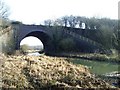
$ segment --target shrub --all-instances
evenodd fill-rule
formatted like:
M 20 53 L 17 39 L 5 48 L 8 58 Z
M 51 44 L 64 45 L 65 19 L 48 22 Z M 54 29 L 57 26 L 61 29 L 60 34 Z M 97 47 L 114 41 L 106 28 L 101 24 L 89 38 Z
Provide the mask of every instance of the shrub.
M 25 54 L 29 48 L 30 47 L 26 44 L 24 44 L 20 46 L 20 48 L 21 52 Z
M 75 44 L 73 40 L 74 39 L 68 38 L 64 38 L 66 39 L 62 39 L 59 44 L 61 49 L 61 50 L 68 51 L 73 51 L 74 49 Z

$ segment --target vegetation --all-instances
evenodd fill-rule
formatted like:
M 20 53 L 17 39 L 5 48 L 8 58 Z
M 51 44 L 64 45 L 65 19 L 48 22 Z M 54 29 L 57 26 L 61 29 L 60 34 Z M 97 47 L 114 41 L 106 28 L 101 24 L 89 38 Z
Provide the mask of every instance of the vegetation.
M 52 27 L 51 33 L 52 32 L 51 42 L 53 46 L 53 52 L 58 52 L 56 53 L 65 52 L 71 52 L 75 50 L 75 43 L 73 39 L 68 36 L 63 32 L 64 28 L 62 27 L 60 27 L 56 25 L 57 26 Z
M 20 46 L 20 48 L 21 52 L 25 54 L 29 49 L 29 46 L 26 44 L 24 44 Z
M 75 65 L 65 60 L 69 60 L 66 58 L 58 57 L 60 58 L 55 57 L 51 57 L 42 55 L 40 57 L 32 56 L 21 56 L 17 55 L 19 56 L 2 56 L 4 57 L 3 59 L 5 62 L 2 67 L 2 69 L 5 71 L 1 74 L 3 75 L 2 82 L 3 88 L 8 88 L 25 89 L 23 88 L 30 89 L 38 89 L 42 88 L 51 89 L 57 88 L 55 89 L 64 88 L 73 88 L 77 89 L 81 88 L 86 89 L 90 88 L 94 89 L 99 88 L 105 88 L 109 89 L 111 88 L 115 88 L 104 81 L 98 78 L 97 78 L 92 74 L 90 72 L 88 68 L 82 65 Z
M 9 14 L 9 9 L 5 3 L 1 0 L 0 1 L 0 29 L 3 29 L 10 25 L 9 20 L 7 18 Z
M 4 57 L 1 59 L 6 63 L 4 63 L 1 68 L 5 71 L 1 74 L 3 75 L 2 79 L 2 84 L 4 88 L 18 88 L 16 89 L 23 88 L 27 88 L 31 89 L 31 88 L 35 89 L 44 88 L 52 88 L 57 87 L 55 88 L 61 87 L 66 88 L 64 87 L 73 88 L 114 88 L 104 81 L 95 77 L 96 76 L 92 75 L 87 67 L 80 65 L 75 65 L 64 60 L 68 60 L 65 58 L 49 57 L 47 56 L 33 57 L 21 55 L 21 56 L 9 56 L 0 55 L 0 56 Z M 71 27 L 71 29 L 69 30 L 76 28 L 80 29 L 79 28 L 84 30 L 82 34 L 81 35 L 85 37 L 89 38 L 103 45 L 105 48 L 110 49 L 113 51 L 113 55 L 107 56 L 108 55 L 94 54 L 88 54 L 80 55 L 80 57 L 89 59 L 93 59 L 101 61 L 102 60 L 109 60 L 117 62 L 119 62 L 119 55 L 115 55 L 120 52 L 120 39 L 119 34 L 120 36 L 120 29 L 119 31 L 120 24 L 118 20 L 113 20 L 105 18 L 101 18 L 101 19 L 95 17 L 91 18 L 82 17 L 78 16 L 74 16 L 70 15 L 72 16 L 64 16 L 53 21 L 54 20 L 46 20 L 45 23 L 48 27 L 53 26 L 52 41 L 51 41 L 53 45 L 53 51 L 56 52 L 63 52 L 61 51 L 67 52 L 71 52 L 75 50 L 76 43 L 73 39 L 63 33 L 64 28 Z M 0 0 L 0 32 L 7 29 L 10 25 L 10 21 L 7 19 L 9 14 L 9 10 L 8 8 L 2 0 Z M 9 32 L 7 38 L 3 44 L 2 42 L 2 49 L 3 49 L 5 53 L 10 54 L 14 53 L 16 40 L 15 39 L 17 36 L 17 31 Z M 20 50 L 24 53 L 26 53 L 28 49 L 28 45 L 22 45 Z M 21 22 L 17 21 L 16 22 L 12 22 L 12 24 L 22 24 Z M 92 30 L 88 32 L 94 32 L 92 33 L 84 32 L 86 31 L 83 29 Z
M 0 31 L 1 41 L 0 39 L 1 42 L 0 43 L 2 44 L 1 48 L 2 46 L 2 52 L 6 53 L 7 54 L 12 54 L 14 52 L 15 46 L 14 34 L 11 27 L 10 20 L 8 19 L 9 13 L 9 9 L 7 5 L 2 1 L 4 0 L 0 0 Z
M 9 9 L 7 5 L 1 0 L 0 1 L 0 17 L 3 18 L 7 18 L 9 14 Z
M 117 20 L 114 20 L 106 18 L 98 18 L 94 17 L 90 18 L 78 16 L 74 16 L 70 15 L 72 16 L 64 16 L 55 20 L 52 20 L 48 19 L 50 20 L 45 20 L 44 23 L 46 25 L 53 26 L 57 26 L 55 25 L 59 26 L 74 27 L 75 28 L 78 23 L 80 29 L 81 28 L 83 27 L 81 26 L 83 22 L 84 24 L 85 22 L 85 28 L 90 29 L 98 29 L 102 27 L 100 26 L 108 26 L 108 27 L 113 29 L 117 29 Z
M 85 29 L 87 29 L 87 31 L 84 31 L 81 35 L 85 37 L 90 38 L 90 39 L 103 45 L 104 47 L 105 48 L 110 50 L 114 49 L 118 51 L 119 51 L 119 46 L 120 48 L 119 41 L 119 28 L 118 24 L 119 26 L 118 20 L 116 20 L 105 18 L 98 18 L 94 17 L 90 18 L 77 16 L 72 16 L 72 15 L 70 16 L 64 16 L 55 20 L 45 20 L 45 25 L 49 26 L 53 26 L 57 28 L 57 27 L 70 27 L 73 29 L 75 28 L 79 28 L 84 29 L 83 22 L 85 25 Z M 63 35 L 61 37 L 61 34 L 59 36 L 59 33 L 55 32 L 58 33 L 54 35 L 54 39 L 55 38 L 57 42 L 61 42 L 62 43 L 64 41 L 64 42 L 68 40 L 64 40 L 58 39 L 60 37 L 60 39 Z M 61 30 L 62 33 L 63 28 Z M 59 45 L 63 45 L 65 47 L 63 44 L 61 44 Z M 63 37 L 66 39 L 68 38 Z M 70 30 L 72 31 L 71 28 Z M 59 31 L 60 33 L 60 30 Z M 66 46 L 67 48 L 67 45 Z
M 67 52 L 70 51 L 74 50 L 75 44 L 74 40 L 71 38 L 66 38 L 60 41 L 60 49 Z

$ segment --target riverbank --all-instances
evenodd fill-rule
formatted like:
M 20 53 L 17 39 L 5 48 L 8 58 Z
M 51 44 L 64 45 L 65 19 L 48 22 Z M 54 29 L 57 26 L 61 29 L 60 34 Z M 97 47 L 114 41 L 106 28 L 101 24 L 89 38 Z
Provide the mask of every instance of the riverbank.
M 101 61 L 107 62 L 116 63 L 120 64 L 120 57 L 117 57 L 120 55 L 108 55 L 104 54 L 90 53 L 53 53 L 51 54 L 47 54 L 50 56 L 64 57 L 73 58 L 78 58 L 90 60 Z
M 99 77 L 107 82 L 109 82 L 109 84 L 113 85 L 120 88 L 120 72 L 119 71 L 115 71 L 113 72 L 107 73 L 103 75 L 99 75 Z
M 35 89 L 44 88 L 70 88 L 77 88 L 75 89 L 82 88 L 95 88 L 93 89 L 100 88 L 112 88 L 116 89 L 115 88 L 99 78 L 97 78 L 92 74 L 90 72 L 88 68 L 82 65 L 76 65 L 68 61 L 69 58 L 61 57 L 55 57 L 43 55 L 39 56 L 29 56 L 23 55 L 19 56 L 7 56 L 1 55 L 5 58 L 1 59 L 5 62 L 4 63 L 1 68 L 3 72 L 2 73 L 2 87 L 5 88 L 25 88 L 29 89 L 31 88 Z

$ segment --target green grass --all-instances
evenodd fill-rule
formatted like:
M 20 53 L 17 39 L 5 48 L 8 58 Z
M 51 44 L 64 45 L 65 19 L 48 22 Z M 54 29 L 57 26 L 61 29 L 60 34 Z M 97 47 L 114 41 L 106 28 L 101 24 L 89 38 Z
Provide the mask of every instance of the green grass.
M 93 61 L 81 59 L 75 59 L 73 60 L 69 60 L 72 62 L 76 64 L 81 64 L 89 67 L 92 73 L 94 73 L 98 75 L 99 75 L 111 72 L 116 71 L 118 71 L 119 65 L 116 63 L 104 62 L 100 61 L 102 62 L 98 61 Z

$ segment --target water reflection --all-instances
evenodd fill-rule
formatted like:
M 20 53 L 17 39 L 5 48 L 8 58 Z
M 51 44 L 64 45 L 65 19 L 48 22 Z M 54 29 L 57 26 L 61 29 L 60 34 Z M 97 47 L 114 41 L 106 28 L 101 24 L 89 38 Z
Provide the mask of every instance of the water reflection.
M 34 53 L 29 53 L 26 55 L 33 56 L 39 56 L 41 55 L 37 52 L 32 52 Z

